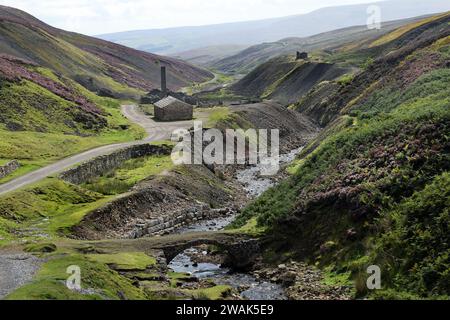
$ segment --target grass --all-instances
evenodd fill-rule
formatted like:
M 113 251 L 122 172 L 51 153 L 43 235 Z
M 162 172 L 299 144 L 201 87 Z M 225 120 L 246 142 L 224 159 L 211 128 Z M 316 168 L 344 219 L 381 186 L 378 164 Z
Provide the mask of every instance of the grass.
M 199 289 L 192 292 L 193 298 L 196 300 L 220 300 L 224 298 L 230 293 L 232 289 L 230 286 L 224 285 L 220 285 L 205 289 Z
M 113 199 L 64 182 L 55 178 L 48 178 L 30 187 L 10 193 L 0 197 L 0 231 L 6 239 L 12 240 L 16 238 L 16 231 L 23 231 L 32 228 L 37 228 L 36 233 L 46 233 L 52 238 L 57 238 L 64 234 L 68 233 L 71 227 L 79 223 L 85 214 Z M 35 236 L 32 234 L 27 237 L 34 240 Z
M 215 128 L 217 124 L 218 123 L 225 120 L 229 118 L 231 114 L 231 110 L 227 107 L 213 107 L 215 108 L 200 109 L 196 110 L 201 117 L 204 113 L 207 117 L 206 127 Z
M 58 252 L 48 256 L 49 261 L 44 264 L 32 282 L 20 288 L 5 298 L 9 300 L 114 300 L 118 300 L 123 297 L 134 300 L 142 300 L 147 297 L 142 290 L 132 285 L 132 281 L 121 275 L 108 267 L 106 263 L 93 261 L 86 256 L 71 252 Z M 66 273 L 69 266 L 79 266 L 81 273 L 81 286 L 86 292 L 79 292 L 70 290 L 65 286 L 65 282 L 71 274 Z
M 33 161 L 21 160 L 20 163 L 21 166 L 16 170 L 10 174 L 5 177 L 0 179 L 0 184 L 6 183 L 14 179 L 24 175 L 28 173 L 38 169 L 46 165 L 48 163 L 45 161 Z M 10 160 L 6 161 L 9 162 Z
M 36 234 L 43 233 L 55 239 L 69 234 L 72 227 L 76 225 L 90 212 L 108 203 L 118 195 L 128 191 L 132 186 L 146 178 L 157 175 L 174 167 L 170 156 L 149 156 L 142 158 L 134 159 L 127 161 L 119 168 L 113 171 L 106 176 L 97 178 L 82 186 L 71 185 L 57 178 L 48 178 L 36 184 L 0 197 L 0 238 L 0 242 L 5 244 L 16 238 L 16 230 L 24 231 L 37 228 L 28 238 L 32 240 L 36 238 Z
M 335 81 L 341 85 L 346 85 L 350 84 L 353 80 L 355 75 L 353 74 L 346 74 Z
M 259 225 L 257 219 L 255 218 L 251 218 L 242 226 L 238 228 L 236 228 L 230 227 L 228 231 L 228 232 L 233 233 L 242 234 L 246 234 L 251 236 L 256 237 L 263 235 L 267 232 L 267 228 L 264 226 Z
M 226 75 L 217 71 L 213 71 L 214 75 L 214 78 L 208 81 L 202 83 L 194 84 L 192 86 L 182 89 L 182 91 L 189 95 L 193 95 L 193 94 L 207 90 L 211 87 L 219 85 L 223 85 L 232 83 L 234 80 L 233 76 Z
M 106 195 L 114 195 L 123 193 L 128 191 L 139 182 L 147 178 L 158 175 L 173 168 L 174 166 L 171 156 L 148 156 L 142 158 L 132 159 L 127 161 L 118 168 L 101 177 L 95 178 L 92 179 L 83 185 L 84 188 Z
M 106 254 L 92 254 L 87 256 L 87 259 L 93 261 L 112 266 L 113 270 L 130 271 L 145 271 L 148 267 L 156 265 L 156 259 L 145 254 L 141 252 L 124 252 L 126 253 Z
M 224 101 L 230 101 L 243 99 L 244 97 L 241 96 L 234 93 L 226 88 L 219 89 L 221 90 L 211 92 L 201 93 L 199 95 L 200 98 L 205 101 L 217 101 L 215 102 Z
M 148 116 L 153 117 L 154 115 L 154 105 L 148 104 L 141 104 L 140 107 L 143 112 Z
M 449 247 L 448 227 L 449 223 L 449 176 L 448 133 L 450 121 L 450 93 L 449 89 L 450 73 L 447 68 L 428 71 L 403 89 L 394 81 L 384 81 L 374 90 L 366 90 L 364 97 L 344 109 L 341 123 L 349 123 L 329 131 L 312 145 L 318 147 L 305 154 L 288 169 L 292 177 L 268 191 L 245 209 L 232 227 L 238 228 L 257 227 L 267 228 L 266 235 L 271 239 L 271 250 L 280 254 L 285 252 L 322 267 L 328 275 L 324 281 L 329 285 L 344 284 L 349 280 L 355 280 L 357 293 L 360 297 L 385 298 L 415 298 L 430 299 L 447 297 L 450 291 L 448 267 Z M 383 290 L 376 293 L 368 292 L 365 286 L 366 270 L 369 265 L 379 265 L 383 271 Z M 446 39 L 430 47 L 440 51 L 433 58 L 445 57 L 448 44 Z M 349 230 L 356 232 L 356 240 L 347 239 Z
M 392 32 L 385 35 L 373 42 L 370 46 L 371 47 L 379 46 L 393 41 L 399 38 L 408 32 L 421 26 L 437 20 L 447 16 L 450 14 L 448 13 L 445 13 L 438 15 L 427 18 L 420 21 L 403 26 L 399 28 Z
M 99 146 L 142 139 L 145 135 L 145 131 L 140 127 L 131 123 L 121 115 L 120 102 L 113 99 L 99 97 L 74 82 L 70 82 L 76 90 L 100 107 L 106 114 L 107 126 L 96 130 L 85 129 L 81 125 L 73 122 L 71 112 L 77 112 L 72 103 L 68 102 L 31 82 L 23 81 L 21 83 L 3 86 L 0 92 L 2 99 L 0 106 L 3 116 L 7 117 L 7 121 L 20 124 L 24 130 L 12 132 L 8 130 L 0 123 L 0 158 L 4 160 L 18 159 L 23 166 L 10 176 L 0 180 L 0 183 L 4 183 L 12 179 L 61 159 Z M 47 69 L 40 68 L 49 78 L 52 73 Z M 35 101 L 39 101 L 36 105 Z
M 193 281 L 189 274 L 175 273 L 168 270 L 164 271 L 159 266 L 155 257 L 143 252 L 123 251 L 119 242 L 115 242 L 114 248 L 100 250 L 92 243 L 87 244 L 83 241 L 63 240 L 55 244 L 46 242 L 30 244 L 26 246 L 31 252 L 39 253 L 41 258 L 45 261 L 37 274 L 31 282 L 21 287 L 5 298 L 9 300 L 117 300 L 121 299 L 140 300 L 183 299 L 214 300 L 220 300 L 228 296 L 232 289 L 228 286 L 212 286 L 207 288 L 195 289 L 181 288 L 182 284 Z M 81 279 L 81 291 L 75 291 L 67 289 L 66 282 L 70 275 L 66 269 L 72 266 L 79 267 Z M 103 252 L 101 253 L 87 253 L 85 252 Z

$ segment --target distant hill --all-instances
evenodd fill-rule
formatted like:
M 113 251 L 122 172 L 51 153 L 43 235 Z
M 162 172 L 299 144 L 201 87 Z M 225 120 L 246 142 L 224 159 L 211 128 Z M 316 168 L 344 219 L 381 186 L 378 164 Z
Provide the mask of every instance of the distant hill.
M 275 57 L 280 55 L 295 54 L 296 51 L 301 51 L 312 52 L 318 50 L 327 50 L 332 51 L 343 46 L 343 44 L 350 43 L 354 46 L 369 43 L 374 39 L 392 31 L 401 26 L 422 19 L 422 17 L 387 22 L 383 23 L 381 30 L 370 30 L 365 26 L 355 26 L 331 31 L 304 38 L 287 38 L 274 42 L 269 42 L 252 46 L 236 54 L 211 63 L 209 66 L 222 72 L 227 73 L 247 73 L 259 65 L 266 62 Z
M 230 56 L 237 54 L 246 48 L 246 46 L 240 45 L 220 45 L 216 46 L 204 47 L 181 52 L 171 55 L 173 57 L 190 63 L 195 65 L 207 67 L 210 66 L 216 62 Z
M 168 84 L 171 89 L 177 89 L 195 82 L 203 82 L 212 76 L 209 72 L 172 58 L 168 58 L 135 50 L 106 41 L 54 28 L 24 12 L 10 7 L 0 6 L 0 53 L 24 59 L 52 70 L 75 80 L 93 91 L 104 89 L 115 95 L 126 96 L 129 88 L 146 91 L 159 86 L 160 80 L 160 64 L 166 65 L 168 72 Z
M 22 173 L 35 169 L 50 162 L 96 146 L 138 139 L 143 137 L 142 129 L 132 124 L 120 114 L 120 101 L 112 98 L 138 99 L 147 91 L 160 86 L 160 64 L 167 65 L 169 87 L 173 90 L 190 85 L 194 82 L 202 82 L 214 77 L 210 72 L 175 59 L 158 56 L 90 37 L 53 28 L 22 11 L 0 5 L 0 161 L 16 159 L 20 161 Z
M 98 37 L 145 51 L 163 54 L 171 54 L 210 46 L 231 45 L 242 45 L 247 46 L 259 44 L 265 42 L 270 42 L 289 37 L 306 37 L 316 34 L 357 25 L 366 25 L 367 17 L 367 4 L 323 8 L 310 13 L 280 18 L 255 21 L 204 26 L 132 31 L 102 35 Z M 382 8 L 382 21 L 389 21 L 442 12 L 450 10 L 450 2 L 446 0 L 390 0 L 376 3 Z

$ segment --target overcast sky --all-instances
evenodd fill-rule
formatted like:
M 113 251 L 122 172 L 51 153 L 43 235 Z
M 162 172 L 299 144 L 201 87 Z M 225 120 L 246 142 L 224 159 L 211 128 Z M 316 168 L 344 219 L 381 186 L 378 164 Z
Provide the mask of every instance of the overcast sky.
M 62 29 L 93 35 L 129 30 L 201 25 L 229 22 L 252 20 L 306 13 L 322 7 L 350 4 L 374 2 L 370 0 L 0 0 L 0 4 L 14 7 L 24 10 L 49 24 Z

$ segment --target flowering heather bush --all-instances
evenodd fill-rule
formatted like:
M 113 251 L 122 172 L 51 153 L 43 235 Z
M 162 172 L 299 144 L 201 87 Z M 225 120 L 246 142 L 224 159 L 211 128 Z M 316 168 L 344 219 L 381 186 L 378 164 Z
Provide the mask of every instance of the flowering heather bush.
M 20 80 L 25 79 L 45 88 L 63 99 L 76 103 L 83 111 L 93 114 L 102 115 L 103 111 L 96 106 L 96 105 L 77 93 L 72 89 L 67 87 L 60 83 L 54 81 L 36 72 L 31 71 L 26 67 L 36 66 L 36 64 L 26 60 L 6 55 L 0 55 L 0 79 L 2 79 L 13 82 L 19 82 Z

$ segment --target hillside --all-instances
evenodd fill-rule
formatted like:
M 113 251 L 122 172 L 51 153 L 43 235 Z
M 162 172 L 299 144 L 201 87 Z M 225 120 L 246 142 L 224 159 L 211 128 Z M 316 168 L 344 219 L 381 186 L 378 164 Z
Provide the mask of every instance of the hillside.
M 366 68 L 347 81 L 335 85 L 320 84 L 296 105 L 297 112 L 316 118 L 324 128 L 321 135 L 303 151 L 297 161 L 289 170 L 293 175 L 280 185 L 270 190 L 244 210 L 236 226 L 256 223 L 269 229 L 265 257 L 274 263 L 282 263 L 289 257 L 319 266 L 341 282 L 354 283 L 357 296 L 387 299 L 436 298 L 448 299 L 450 292 L 448 266 L 449 248 L 450 148 L 448 137 L 450 132 L 450 14 L 434 17 L 395 31 L 373 43 L 370 50 L 357 50 L 334 59 L 370 59 Z M 382 290 L 368 291 L 365 282 L 367 278 L 366 270 L 369 265 L 378 265 L 382 271 Z
M 190 63 L 199 66 L 208 67 L 212 67 L 217 60 L 221 60 L 229 56 L 232 56 L 240 52 L 246 48 L 246 46 L 240 45 L 221 45 L 217 46 L 212 46 L 199 48 L 176 53 L 172 55 L 173 57 Z
M 272 99 L 284 104 L 289 104 L 297 102 L 300 98 L 311 90 L 318 82 L 333 80 L 345 74 L 350 70 L 338 67 L 333 64 L 300 60 L 296 61 L 294 56 L 282 56 L 271 60 L 259 66 L 242 79 L 233 85 L 230 90 L 239 95 L 256 98 L 260 97 L 264 99 Z
M 332 52 L 342 47 L 347 44 L 363 46 L 364 44 L 369 45 L 373 40 L 402 26 L 422 19 L 420 18 L 413 18 L 396 21 L 384 22 L 380 30 L 370 30 L 365 26 L 355 26 L 319 34 L 304 38 L 292 37 L 294 38 L 287 38 L 274 42 L 268 42 L 252 46 L 235 54 L 222 59 L 219 59 L 211 63 L 211 67 L 225 73 L 248 73 L 261 64 L 281 55 L 295 54 L 296 51 L 302 51 L 310 53 L 321 50 Z
M 234 45 L 241 45 L 248 46 L 260 44 L 264 42 L 271 42 L 290 37 L 306 37 L 321 33 L 357 25 L 365 25 L 367 20 L 367 4 L 360 4 L 325 8 L 304 14 L 272 19 L 213 25 L 132 31 L 103 35 L 98 36 L 101 38 L 145 51 L 163 54 L 173 54 L 207 46 Z M 392 0 L 383 2 L 373 1 L 383 10 L 382 18 L 383 22 L 408 18 L 450 10 L 450 5 L 447 1 L 437 0 L 430 0 L 425 2 L 420 0 Z
M 53 28 L 22 11 L 10 7 L 0 6 L 0 52 L 30 61 L 76 81 L 90 90 L 120 97 L 136 97 L 141 91 L 148 91 L 159 86 L 160 73 L 158 65 L 163 64 L 167 66 L 168 76 L 168 86 L 174 90 L 189 85 L 193 82 L 202 82 L 212 77 L 211 73 L 177 60 L 142 52 L 102 40 Z

